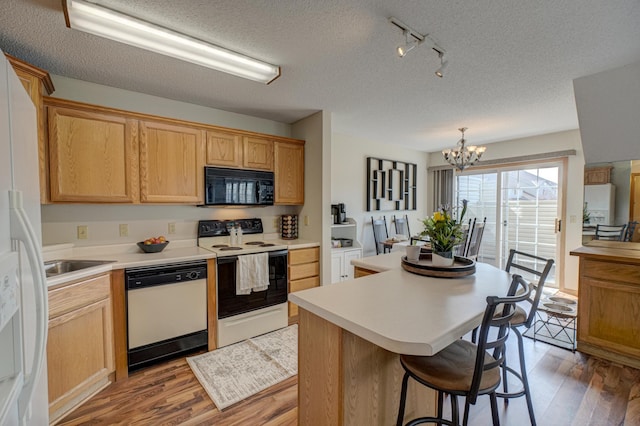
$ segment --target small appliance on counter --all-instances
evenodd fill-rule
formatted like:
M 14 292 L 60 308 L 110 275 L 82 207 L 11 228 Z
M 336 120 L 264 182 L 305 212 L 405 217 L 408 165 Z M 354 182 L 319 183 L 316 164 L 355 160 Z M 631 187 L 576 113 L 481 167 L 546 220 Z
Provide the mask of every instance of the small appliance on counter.
M 285 240 L 290 240 L 298 238 L 298 215 L 281 215 L 281 238 Z
M 332 204 L 332 214 L 333 224 L 342 224 L 346 222 L 346 214 L 345 205 L 344 203 L 340 203 L 338 204 Z

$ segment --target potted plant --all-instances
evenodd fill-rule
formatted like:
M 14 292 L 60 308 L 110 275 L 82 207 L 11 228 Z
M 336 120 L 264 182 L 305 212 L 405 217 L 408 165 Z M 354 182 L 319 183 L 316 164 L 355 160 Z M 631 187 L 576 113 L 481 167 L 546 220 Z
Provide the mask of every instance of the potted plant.
M 468 200 L 462 200 L 463 208 L 459 219 L 452 218 L 451 213 L 448 206 L 443 206 L 430 217 L 423 220 L 424 229 L 420 235 L 429 237 L 432 251 L 432 262 L 434 266 L 452 266 L 454 262 L 453 250 L 455 246 L 461 243 L 464 235 L 462 224 L 467 208 Z
M 587 202 L 584 202 L 583 207 L 583 224 L 587 224 L 590 223 L 590 214 L 587 209 Z

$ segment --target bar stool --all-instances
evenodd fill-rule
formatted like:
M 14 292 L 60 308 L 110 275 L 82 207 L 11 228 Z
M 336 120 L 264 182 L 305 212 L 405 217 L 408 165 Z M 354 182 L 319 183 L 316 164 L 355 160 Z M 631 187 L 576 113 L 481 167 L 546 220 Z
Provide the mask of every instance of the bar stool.
M 499 425 L 496 391 L 500 383 L 500 367 L 504 358 L 504 346 L 509 333 L 509 323 L 516 311 L 516 303 L 528 299 L 530 292 L 530 287 L 520 275 L 514 275 L 506 297 L 488 296 L 477 345 L 463 339 L 459 339 L 433 356 L 420 356 L 400 355 L 400 362 L 405 371 L 402 384 L 397 422 L 398 426 L 403 425 L 408 383 L 410 377 L 419 383 L 438 392 L 438 406 L 437 417 L 422 417 L 411 420 L 407 425 L 414 425 L 425 422 L 450 425 L 459 425 L 457 396 L 466 396 L 463 418 L 463 425 L 468 425 L 469 405 L 476 403 L 478 395 L 489 395 L 491 400 L 492 419 L 494 425 Z M 451 395 L 452 420 L 442 419 L 444 393 Z M 489 330 L 493 327 L 497 328 L 497 333 L 491 333 L 491 340 L 489 340 Z M 492 350 L 491 354 L 486 350 Z
M 507 365 L 506 357 L 502 366 L 503 384 L 504 393 L 497 393 L 498 397 L 504 398 L 506 404 L 510 398 L 525 396 L 531 423 L 535 426 L 536 424 L 530 390 L 527 376 L 522 335 L 518 328 L 522 327 L 526 330 L 532 326 L 535 321 L 537 309 L 542 295 L 545 282 L 554 263 L 553 259 L 548 259 L 511 249 L 505 270 L 511 273 L 514 269 L 517 274 L 528 275 L 535 279 L 530 284 L 530 296 L 526 300 L 530 305 L 528 312 L 520 305 L 516 306 L 516 311 L 511 323 L 511 328 L 517 337 L 520 368 L 520 373 Z M 509 393 L 507 377 L 508 373 L 513 374 L 523 385 L 521 390 Z

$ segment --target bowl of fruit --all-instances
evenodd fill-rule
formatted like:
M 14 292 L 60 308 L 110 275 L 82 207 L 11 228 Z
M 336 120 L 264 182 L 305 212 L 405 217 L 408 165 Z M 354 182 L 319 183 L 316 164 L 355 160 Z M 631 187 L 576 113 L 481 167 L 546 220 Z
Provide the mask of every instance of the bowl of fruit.
M 158 237 L 153 237 L 137 243 L 141 250 L 147 253 L 157 253 L 162 251 L 169 243 L 163 235 Z

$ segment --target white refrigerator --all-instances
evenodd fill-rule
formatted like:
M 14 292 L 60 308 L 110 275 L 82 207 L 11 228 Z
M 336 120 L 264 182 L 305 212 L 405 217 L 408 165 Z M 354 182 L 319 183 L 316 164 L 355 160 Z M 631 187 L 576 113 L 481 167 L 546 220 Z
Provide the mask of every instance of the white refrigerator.
M 46 364 L 47 310 L 47 292 L 41 252 L 41 229 L 38 160 L 37 125 L 35 108 L 4 54 L 0 51 L 0 426 L 27 425 L 49 425 Z

